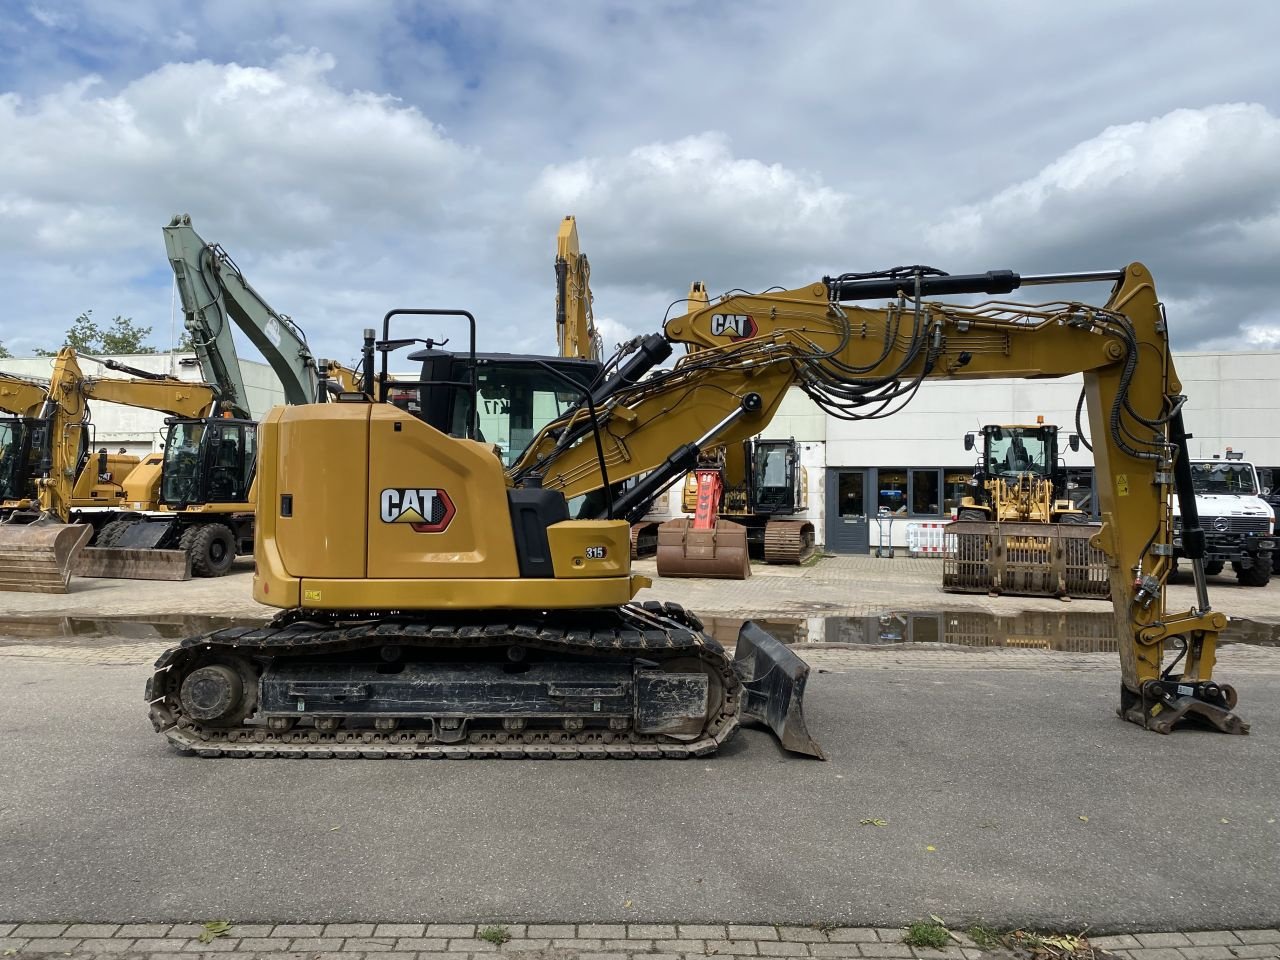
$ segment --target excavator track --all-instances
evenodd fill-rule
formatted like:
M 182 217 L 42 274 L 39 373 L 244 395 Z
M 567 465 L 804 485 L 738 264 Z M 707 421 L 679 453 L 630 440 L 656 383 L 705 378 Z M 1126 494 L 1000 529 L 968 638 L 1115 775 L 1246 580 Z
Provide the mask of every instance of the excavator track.
M 764 557 L 767 563 L 796 565 L 803 563 L 812 557 L 815 551 L 815 536 L 813 524 L 807 521 L 780 521 L 772 520 L 767 523 L 764 534 Z
M 281 618 L 262 628 L 229 628 L 191 637 L 162 654 L 145 690 L 153 724 L 177 749 L 204 757 L 486 758 L 631 759 L 687 758 L 712 754 L 737 731 L 741 682 L 721 644 L 703 633 L 701 622 L 676 605 L 651 602 L 612 609 L 524 615 L 514 610 L 506 620 L 446 613 L 431 619 L 392 616 L 345 624 Z M 708 678 L 710 710 L 701 731 L 674 739 L 666 735 L 601 728 L 590 710 L 568 721 L 559 716 L 521 730 L 486 728 L 468 730 L 470 719 L 454 730 L 428 725 L 401 729 L 294 726 L 284 729 L 246 719 L 216 725 L 195 720 L 183 706 L 182 681 L 201 666 L 242 670 L 252 664 L 258 679 L 281 657 L 295 664 L 312 657 L 335 657 L 391 647 L 401 651 L 482 652 L 511 648 L 569 655 L 577 661 L 643 661 L 656 666 L 676 660 L 698 662 Z M 581 720 L 578 730 L 561 729 Z M 249 699 L 262 697 L 256 688 Z

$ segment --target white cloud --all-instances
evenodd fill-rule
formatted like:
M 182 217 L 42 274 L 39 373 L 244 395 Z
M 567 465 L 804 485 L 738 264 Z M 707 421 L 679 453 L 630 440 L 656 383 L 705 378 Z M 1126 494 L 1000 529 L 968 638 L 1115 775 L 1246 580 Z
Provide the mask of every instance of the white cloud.
M 617 156 L 591 157 L 546 167 L 529 192 L 530 207 L 546 216 L 573 211 L 583 225 L 584 243 L 598 265 L 607 264 L 607 282 L 658 285 L 674 294 L 700 271 L 731 273 L 737 282 L 769 282 L 817 257 L 828 257 L 846 235 L 849 197 L 823 183 L 818 175 L 734 154 L 728 137 L 715 131 L 673 141 L 647 144 Z
M 0 191 L 0 246 L 28 252 L 34 244 L 53 255 L 125 242 L 141 231 L 156 231 L 165 210 L 215 211 L 224 225 L 251 227 L 261 235 L 303 245 L 322 243 L 366 223 L 404 223 L 438 216 L 448 202 L 468 155 L 420 112 L 385 95 L 341 91 L 326 80 L 335 63 L 330 56 L 314 51 L 284 55 L 268 68 L 199 62 L 167 65 L 128 84 L 114 95 L 99 95 L 100 82 L 90 76 L 30 102 L 14 94 L 0 95 L 0 165 L 7 173 Z

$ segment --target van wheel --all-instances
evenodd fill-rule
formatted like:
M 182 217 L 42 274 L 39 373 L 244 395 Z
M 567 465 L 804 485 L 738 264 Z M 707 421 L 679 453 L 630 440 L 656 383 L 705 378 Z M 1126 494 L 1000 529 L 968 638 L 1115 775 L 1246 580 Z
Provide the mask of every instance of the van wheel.
M 1224 568 L 1224 561 L 1206 561 L 1204 565 L 1204 572 L 1208 575 L 1216 575 L 1221 573 Z
M 220 577 L 229 572 L 236 555 L 235 539 L 231 531 L 225 524 L 209 523 L 191 527 L 184 531 L 180 539 L 180 546 L 191 558 L 191 566 L 193 575 L 203 577 Z
M 114 520 L 104 525 L 98 532 L 90 545 L 94 547 L 105 548 L 112 547 L 135 521 L 131 520 Z
M 987 513 L 979 509 L 971 508 L 963 508 L 958 511 L 957 516 L 957 520 L 962 521 L 988 522 L 988 517 Z
M 1246 569 L 1237 564 L 1232 564 L 1236 571 L 1238 582 L 1243 586 L 1264 587 L 1269 583 L 1271 576 L 1271 563 L 1263 563 L 1256 560 L 1253 565 Z

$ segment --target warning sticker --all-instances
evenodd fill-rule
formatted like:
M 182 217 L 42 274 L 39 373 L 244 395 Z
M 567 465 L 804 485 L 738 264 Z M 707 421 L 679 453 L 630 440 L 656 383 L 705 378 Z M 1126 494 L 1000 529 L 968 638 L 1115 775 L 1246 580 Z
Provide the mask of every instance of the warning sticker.
M 1116 477 L 1116 488 L 1118 497 L 1124 497 L 1129 495 L 1129 486 L 1126 474 L 1118 474 Z
M 322 590 L 308 589 L 303 591 L 305 601 L 317 602 L 321 601 L 322 595 Z

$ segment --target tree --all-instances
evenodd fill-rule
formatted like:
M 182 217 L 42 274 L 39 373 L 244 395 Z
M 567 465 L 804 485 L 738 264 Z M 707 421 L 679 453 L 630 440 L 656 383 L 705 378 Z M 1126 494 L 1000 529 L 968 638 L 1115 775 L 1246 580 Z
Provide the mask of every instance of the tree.
M 77 317 L 67 332 L 64 344 L 73 348 L 79 353 L 94 355 L 135 354 L 155 354 L 157 350 L 145 342 L 153 328 L 136 325 L 131 318 L 117 315 L 106 330 L 102 328 L 92 319 L 92 310 L 87 310 Z M 37 349 L 36 354 L 47 356 L 55 354 L 53 350 Z
M 0 358 L 8 358 L 12 357 L 12 353 L 4 346 L 3 342 L 0 342 Z

